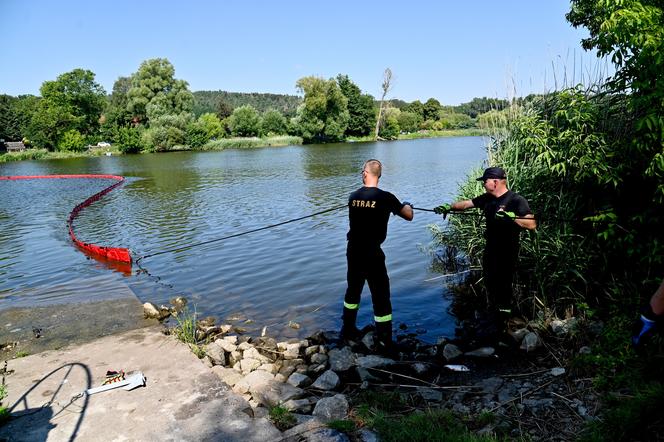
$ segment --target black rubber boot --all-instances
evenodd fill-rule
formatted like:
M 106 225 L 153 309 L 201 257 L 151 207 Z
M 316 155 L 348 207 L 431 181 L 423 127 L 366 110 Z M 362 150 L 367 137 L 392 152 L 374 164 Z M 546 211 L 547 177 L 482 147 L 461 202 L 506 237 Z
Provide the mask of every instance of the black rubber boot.
M 398 353 L 395 345 L 392 339 L 392 321 L 388 321 L 384 322 L 376 322 L 376 353 L 389 358 L 397 360 L 398 358 Z
M 356 309 L 349 309 L 344 307 L 342 319 L 343 319 L 343 324 L 341 329 L 340 338 L 342 342 L 349 344 L 357 343 L 361 337 L 361 333 L 356 326 L 356 321 L 358 310 Z

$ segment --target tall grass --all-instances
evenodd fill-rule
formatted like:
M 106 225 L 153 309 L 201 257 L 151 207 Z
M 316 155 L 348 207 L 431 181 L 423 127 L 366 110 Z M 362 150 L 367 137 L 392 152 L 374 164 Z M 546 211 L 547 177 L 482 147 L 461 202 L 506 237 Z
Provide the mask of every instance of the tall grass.
M 200 148 L 200 150 L 220 150 L 232 148 L 237 149 L 264 147 L 273 147 L 295 145 L 300 145 L 304 142 L 301 137 L 293 136 L 275 136 L 262 138 L 254 137 L 245 137 L 227 138 L 210 141 Z
M 598 89 L 578 86 L 536 98 L 527 104 L 515 104 L 509 109 L 506 126 L 493 128 L 487 163 L 504 167 L 509 177 L 509 187 L 527 198 L 538 220 L 537 233 L 523 233 L 516 287 L 517 301 L 523 312 L 551 310 L 562 314 L 585 306 L 604 307 L 617 303 L 634 309 L 640 294 L 628 289 L 638 282 L 655 283 L 664 254 L 664 244 L 660 241 L 661 229 L 654 228 L 655 223 L 664 224 L 664 206 L 653 199 L 658 184 L 654 180 L 645 178 L 646 161 L 634 156 L 630 144 L 634 115 L 626 96 L 605 93 Z M 479 264 L 483 247 L 482 222 L 474 217 L 451 216 L 447 227 L 433 227 L 434 236 L 440 244 L 457 247 L 472 264 Z M 458 199 L 467 199 L 482 193 L 483 189 L 474 180 L 479 171 L 473 171 L 459 190 Z

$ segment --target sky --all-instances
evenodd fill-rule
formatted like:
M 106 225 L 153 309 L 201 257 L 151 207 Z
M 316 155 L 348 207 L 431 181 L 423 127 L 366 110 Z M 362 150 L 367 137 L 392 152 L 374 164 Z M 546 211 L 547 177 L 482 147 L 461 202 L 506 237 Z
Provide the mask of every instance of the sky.
M 244 0 L 240 1 L 102 0 L 0 0 L 0 19 L 3 31 L 0 40 L 0 95 L 38 94 L 42 83 L 77 68 L 91 70 L 108 94 L 119 77 L 132 75 L 147 58 L 166 58 L 175 66 L 175 77 L 187 81 L 192 91 L 215 90 L 298 95 L 295 85 L 298 79 L 310 75 L 326 78 L 347 74 L 364 92 L 380 98 L 384 70 L 391 68 L 394 83 L 388 97 L 406 101 L 436 99 L 445 105 L 457 105 L 476 97 L 507 98 L 541 92 L 604 75 L 607 63 L 596 60 L 595 54 L 582 50 L 580 40 L 588 35 L 586 29 L 574 29 L 564 20 L 570 1 L 546 0 L 389 1 L 336 0 L 332 2 Z

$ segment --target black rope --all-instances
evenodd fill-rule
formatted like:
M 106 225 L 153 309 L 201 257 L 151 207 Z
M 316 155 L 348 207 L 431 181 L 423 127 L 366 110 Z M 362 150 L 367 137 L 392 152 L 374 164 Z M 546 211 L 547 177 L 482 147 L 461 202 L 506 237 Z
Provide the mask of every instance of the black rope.
M 345 204 L 304 216 L 292 219 L 278 223 L 247 231 L 230 235 L 223 237 L 179 247 L 165 250 L 141 256 L 136 261 L 137 266 L 142 259 L 168 253 L 176 252 L 192 248 L 241 236 L 256 232 L 273 228 L 298 221 L 333 211 L 348 207 L 347 204 Z

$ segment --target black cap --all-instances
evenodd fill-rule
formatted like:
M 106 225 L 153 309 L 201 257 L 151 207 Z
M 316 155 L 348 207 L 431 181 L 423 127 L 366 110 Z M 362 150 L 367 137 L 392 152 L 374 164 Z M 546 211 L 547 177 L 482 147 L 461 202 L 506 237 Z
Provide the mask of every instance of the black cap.
M 500 167 L 491 167 L 486 169 L 481 177 L 477 178 L 477 181 L 484 181 L 488 179 L 506 179 L 506 174 L 504 170 Z

